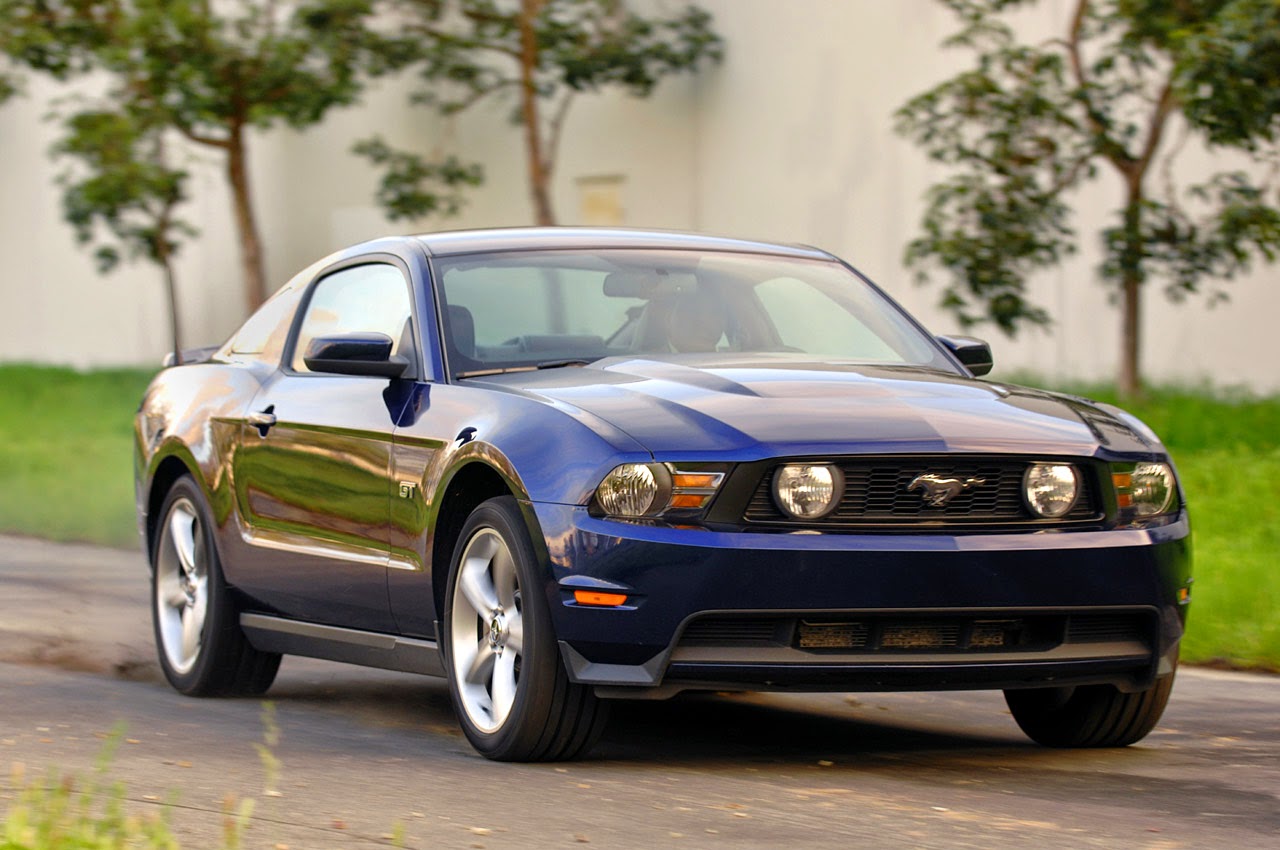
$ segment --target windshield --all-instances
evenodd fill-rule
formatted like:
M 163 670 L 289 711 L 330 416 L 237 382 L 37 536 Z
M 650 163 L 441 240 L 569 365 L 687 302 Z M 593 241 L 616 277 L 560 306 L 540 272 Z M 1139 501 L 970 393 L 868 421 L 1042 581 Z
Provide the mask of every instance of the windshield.
M 767 353 L 797 359 L 950 368 L 935 346 L 898 309 L 856 275 L 836 262 L 733 253 L 618 249 L 614 250 L 513 252 L 443 258 L 436 261 L 450 371 L 458 378 L 510 369 L 592 362 L 605 357 L 637 355 L 679 360 L 684 355 Z

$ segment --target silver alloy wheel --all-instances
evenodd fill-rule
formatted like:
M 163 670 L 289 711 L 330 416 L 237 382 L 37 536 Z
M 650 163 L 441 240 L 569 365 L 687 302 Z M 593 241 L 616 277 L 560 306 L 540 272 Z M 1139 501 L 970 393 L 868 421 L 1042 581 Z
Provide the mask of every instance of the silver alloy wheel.
M 515 701 L 523 651 L 523 628 L 519 582 L 511 551 L 499 533 L 491 527 L 481 527 L 469 540 L 459 563 L 451 610 L 450 651 L 454 678 L 461 703 L 471 723 L 486 734 L 497 731 L 507 719 Z
M 204 626 L 208 609 L 208 571 L 201 538 L 202 532 L 195 506 L 184 498 L 174 502 L 164 520 L 165 524 L 157 549 L 154 602 L 162 648 L 169 665 L 176 674 L 184 675 L 193 668 L 201 652 Z

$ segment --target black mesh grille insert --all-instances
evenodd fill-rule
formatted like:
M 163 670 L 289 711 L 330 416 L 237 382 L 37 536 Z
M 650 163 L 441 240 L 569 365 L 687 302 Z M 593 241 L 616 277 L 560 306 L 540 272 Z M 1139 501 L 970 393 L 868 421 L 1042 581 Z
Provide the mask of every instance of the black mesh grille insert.
M 1000 526 L 1030 524 L 1039 526 L 1081 523 L 1102 518 L 1089 468 L 1082 468 L 1083 487 L 1077 503 L 1063 519 L 1047 521 L 1032 514 L 1022 500 L 1022 477 L 1031 461 L 1020 458 L 969 458 L 947 455 L 848 459 L 836 463 L 844 475 L 845 487 L 841 501 L 831 513 L 819 520 L 801 521 L 787 516 L 775 505 L 771 491 L 774 469 L 765 473 L 746 508 L 744 518 L 747 523 L 823 527 L 902 526 L 927 525 L 931 527 Z M 954 494 L 942 505 L 931 504 L 924 484 L 913 485 L 920 476 L 932 476 L 934 480 L 954 481 Z
M 739 616 L 707 615 L 688 623 L 679 643 L 683 646 L 792 646 L 807 652 L 875 653 L 920 651 L 969 653 L 1048 650 L 1061 645 L 1129 641 L 1151 645 L 1155 620 L 1149 613 L 1136 611 L 1060 614 L 1041 613 L 1001 615 L 977 612 L 938 615 L 880 614 L 808 614 L 804 616 L 748 615 Z

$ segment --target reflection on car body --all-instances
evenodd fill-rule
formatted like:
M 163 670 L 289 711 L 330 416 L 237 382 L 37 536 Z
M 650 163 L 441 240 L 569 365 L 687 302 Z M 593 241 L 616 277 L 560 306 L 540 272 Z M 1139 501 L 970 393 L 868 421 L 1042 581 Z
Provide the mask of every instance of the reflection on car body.
M 815 249 L 666 232 L 513 228 L 374 240 L 324 259 L 292 279 L 224 345 L 157 376 L 136 419 L 138 518 L 153 570 L 153 608 L 160 659 L 168 680 L 185 694 L 264 693 L 284 653 L 446 676 L 463 729 L 478 751 L 494 759 L 560 759 L 583 753 L 601 732 L 609 699 L 711 689 L 853 690 L 1002 688 L 1015 719 L 1033 739 L 1052 746 L 1118 746 L 1141 739 L 1160 718 L 1173 681 L 1191 584 L 1188 519 L 1170 458 L 1156 436 L 1128 413 L 1083 399 L 979 380 L 992 367 L 989 347 L 968 337 L 934 337 L 846 263 Z

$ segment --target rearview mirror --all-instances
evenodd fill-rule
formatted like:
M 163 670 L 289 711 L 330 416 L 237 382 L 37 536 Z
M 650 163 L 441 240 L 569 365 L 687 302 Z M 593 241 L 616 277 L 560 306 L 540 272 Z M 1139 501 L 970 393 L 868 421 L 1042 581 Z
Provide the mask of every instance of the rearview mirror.
M 408 367 L 408 360 L 402 356 L 391 354 L 393 343 L 389 336 L 379 333 L 349 333 L 349 334 L 312 338 L 305 351 L 303 359 L 308 369 L 314 372 L 393 378 L 401 376 Z
M 976 338 L 964 336 L 937 336 L 936 339 L 941 343 L 975 376 L 987 375 L 993 369 L 993 357 L 989 344 L 982 340 Z

